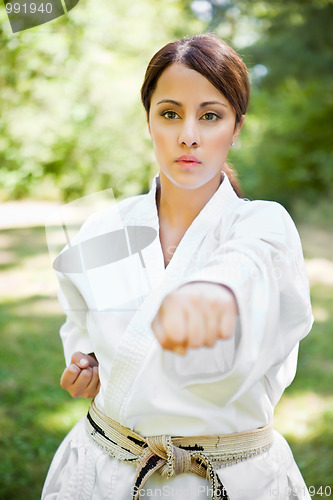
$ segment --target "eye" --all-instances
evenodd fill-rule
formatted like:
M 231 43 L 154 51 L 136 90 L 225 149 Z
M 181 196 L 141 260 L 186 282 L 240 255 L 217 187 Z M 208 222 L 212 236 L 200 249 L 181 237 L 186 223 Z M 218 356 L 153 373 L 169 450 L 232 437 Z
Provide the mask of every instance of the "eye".
M 173 120 L 177 118 L 179 118 L 179 116 L 176 112 L 172 111 L 166 111 L 164 112 L 163 112 L 161 116 L 162 116 L 169 120 Z
M 220 119 L 220 115 L 219 117 L 216 113 L 210 112 L 206 113 L 202 116 L 203 121 L 204 120 L 209 121 L 215 121 L 219 119 Z

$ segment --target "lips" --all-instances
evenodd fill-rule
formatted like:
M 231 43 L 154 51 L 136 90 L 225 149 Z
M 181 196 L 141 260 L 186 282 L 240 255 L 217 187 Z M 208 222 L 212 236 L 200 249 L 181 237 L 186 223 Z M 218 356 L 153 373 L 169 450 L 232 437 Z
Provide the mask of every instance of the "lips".
M 201 161 L 194 156 L 190 155 L 184 155 L 174 160 L 178 163 L 180 163 L 184 165 L 193 166 L 200 164 L 201 164 Z

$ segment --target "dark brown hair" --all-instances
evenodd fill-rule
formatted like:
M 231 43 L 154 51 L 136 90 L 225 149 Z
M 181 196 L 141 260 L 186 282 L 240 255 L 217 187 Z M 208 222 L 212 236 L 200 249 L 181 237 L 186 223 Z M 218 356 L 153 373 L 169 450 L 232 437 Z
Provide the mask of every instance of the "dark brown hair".
M 141 91 L 141 98 L 148 117 L 150 109 L 151 99 L 159 78 L 164 70 L 173 63 L 180 63 L 200 73 L 215 87 L 223 94 L 234 108 L 236 115 L 235 128 L 246 112 L 249 102 L 250 86 L 246 66 L 238 54 L 226 43 L 212 34 L 208 33 L 184 38 L 167 44 L 154 55 L 148 65 Z M 241 197 L 241 191 L 236 174 L 230 166 L 225 163 L 223 170 L 227 174 L 236 193 Z

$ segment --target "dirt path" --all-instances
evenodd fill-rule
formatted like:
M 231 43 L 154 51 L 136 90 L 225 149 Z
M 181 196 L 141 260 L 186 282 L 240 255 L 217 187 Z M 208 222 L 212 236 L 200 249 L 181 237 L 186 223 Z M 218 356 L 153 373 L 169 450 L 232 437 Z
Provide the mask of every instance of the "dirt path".
M 56 202 L 25 200 L 23 201 L 15 201 L 5 202 L 0 204 L 0 230 L 19 227 L 25 227 L 44 226 L 45 221 L 55 208 L 61 206 L 61 204 Z
M 318 282 L 329 285 L 333 285 L 333 235 L 332 231 L 325 230 L 312 224 L 311 225 L 299 224 L 298 228 L 301 238 L 305 255 L 308 273 L 311 285 Z M 16 228 L 43 227 L 48 217 L 57 207 L 61 206 L 61 202 L 54 202 L 27 200 L 21 201 L 11 201 L 0 204 L 0 230 Z

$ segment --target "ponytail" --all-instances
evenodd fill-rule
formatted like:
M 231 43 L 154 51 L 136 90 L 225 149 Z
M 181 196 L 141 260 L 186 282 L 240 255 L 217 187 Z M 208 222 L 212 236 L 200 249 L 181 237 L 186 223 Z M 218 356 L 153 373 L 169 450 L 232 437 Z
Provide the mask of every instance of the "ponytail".
M 238 197 L 243 198 L 242 193 L 240 185 L 238 178 L 237 173 L 228 163 L 224 163 L 222 170 L 227 176 L 234 190 Z

